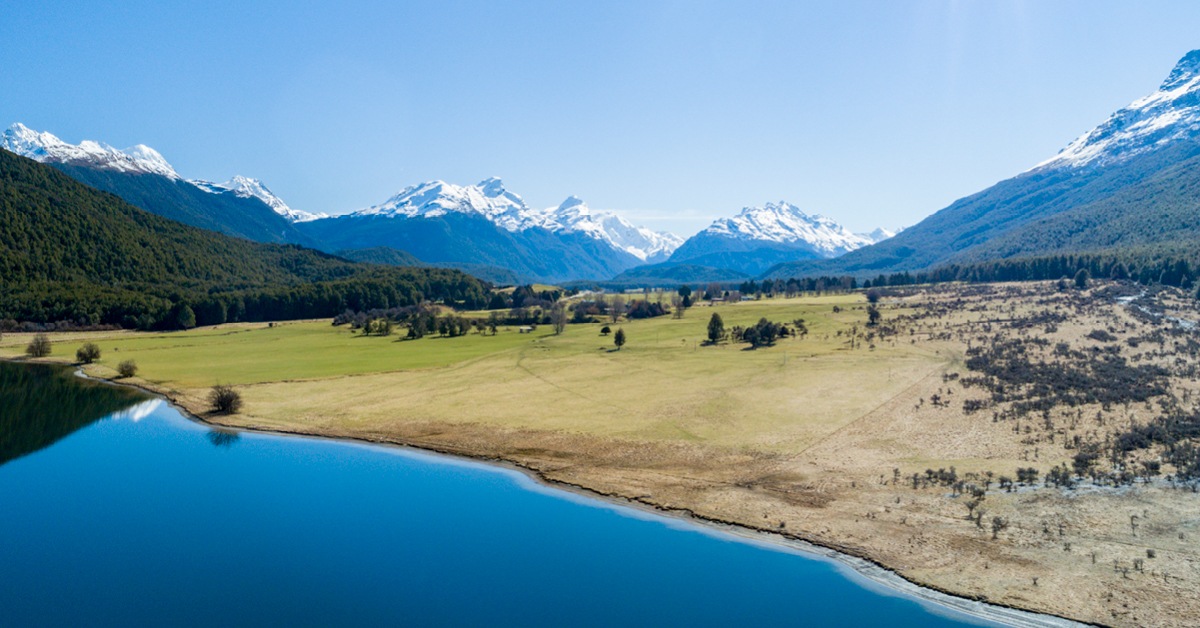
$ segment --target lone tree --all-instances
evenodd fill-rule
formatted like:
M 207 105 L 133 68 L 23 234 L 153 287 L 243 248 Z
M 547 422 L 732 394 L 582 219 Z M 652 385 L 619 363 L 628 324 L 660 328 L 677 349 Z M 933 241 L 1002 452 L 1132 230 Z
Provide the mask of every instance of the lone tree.
M 209 399 L 213 409 L 217 412 L 225 414 L 230 414 L 238 412 L 242 405 L 242 400 L 239 393 L 230 385 L 218 384 L 211 389 Z
M 91 342 L 87 342 L 77 350 L 76 355 L 77 361 L 82 363 L 89 364 L 99 360 L 101 356 L 101 350 L 97 345 Z
M 614 335 L 614 343 L 619 351 L 626 342 L 626 336 L 623 328 L 619 328 Z
M 1090 272 L 1086 269 L 1080 269 L 1074 277 L 1075 286 L 1080 289 L 1087 289 L 1090 279 Z
M 881 298 L 881 294 L 879 290 L 874 288 L 870 288 L 866 293 L 866 297 L 869 303 L 874 304 L 878 302 Z
M 708 324 L 708 337 L 710 342 L 715 344 L 723 338 L 725 333 L 723 321 L 719 313 L 714 312 L 712 315 Z
M 609 312 L 611 320 L 614 323 L 618 322 L 622 314 L 625 314 L 625 301 L 623 297 L 619 295 L 614 296 L 609 305 L 610 310 Z
M 552 306 L 550 316 L 553 328 L 556 335 L 561 334 L 565 329 L 568 318 L 566 312 L 566 306 L 564 302 L 558 301 Z
M 601 336 L 606 336 L 610 333 L 612 332 L 611 327 L 607 326 L 602 327 L 600 331 Z
M 26 354 L 34 358 L 42 358 L 51 354 L 51 344 L 49 338 L 44 334 L 38 333 L 26 347 Z
M 998 516 L 992 518 L 991 530 L 992 528 L 992 539 L 994 540 L 998 538 L 997 536 L 999 532 L 1005 530 L 1009 525 L 1008 519 Z
M 877 307 L 873 304 L 867 306 L 868 321 L 867 325 L 872 326 L 878 325 L 882 318 L 881 314 Z
M 133 377 L 137 372 L 138 368 L 135 361 L 130 359 L 120 362 L 117 369 L 120 377 L 124 378 Z

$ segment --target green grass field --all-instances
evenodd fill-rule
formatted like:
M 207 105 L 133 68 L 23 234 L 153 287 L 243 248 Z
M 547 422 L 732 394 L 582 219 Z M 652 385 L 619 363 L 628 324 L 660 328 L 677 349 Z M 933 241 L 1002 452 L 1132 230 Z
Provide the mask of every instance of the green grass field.
M 401 335 L 370 338 L 323 320 L 267 325 L 234 325 L 180 332 L 54 335 L 54 358 L 71 360 L 81 343 L 90 338 L 102 348 L 101 365 L 113 369 L 121 360 L 136 360 L 141 378 L 169 389 L 199 391 L 218 383 L 246 386 L 247 412 L 280 425 L 311 420 L 385 423 L 392 420 L 465 421 L 521 428 L 577 431 L 630 438 L 698 441 L 770 449 L 792 450 L 872 409 L 944 359 L 924 348 L 888 341 L 871 350 L 865 342 L 850 350 L 843 333 L 866 322 L 861 294 L 802 299 L 776 299 L 712 307 L 692 307 L 681 320 L 670 317 L 573 325 L 557 336 L 548 325 L 522 335 L 515 327 L 501 327 L 498 335 L 401 340 Z M 723 317 L 726 328 L 751 325 L 764 317 L 781 323 L 805 318 L 808 337 L 780 339 L 774 346 L 755 349 L 741 343 L 705 344 L 708 320 L 714 311 Z M 0 341 L 0 355 L 19 355 L 29 338 L 13 334 Z M 612 337 L 599 334 L 605 325 L 626 330 L 627 344 L 617 352 Z

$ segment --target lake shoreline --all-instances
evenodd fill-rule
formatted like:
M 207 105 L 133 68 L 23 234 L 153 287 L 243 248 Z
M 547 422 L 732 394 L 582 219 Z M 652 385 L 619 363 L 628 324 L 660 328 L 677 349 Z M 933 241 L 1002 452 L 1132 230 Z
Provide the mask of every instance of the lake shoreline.
M 956 611 L 976 618 L 1021 628 L 1061 628 L 1102 625 L 957 595 L 941 588 L 913 580 L 871 557 L 843 546 L 804 537 L 798 534 L 754 526 L 699 514 L 685 508 L 664 507 L 639 497 L 604 491 L 550 477 L 543 471 L 513 459 L 474 452 L 469 449 L 395 438 L 372 438 L 325 433 L 315 430 L 282 429 L 222 422 L 188 407 L 187 402 L 170 390 L 157 387 L 147 382 L 138 383 L 121 381 L 87 374 L 79 364 L 62 362 L 74 368 L 76 376 L 117 386 L 133 388 L 162 399 L 190 421 L 213 428 L 232 429 L 267 435 L 313 438 L 363 445 L 392 447 L 449 457 L 467 462 L 514 471 L 522 474 L 543 487 L 673 520 L 778 548 L 799 552 L 838 564 L 875 586 L 917 599 L 921 602 Z M 21 358 L 5 361 L 28 362 Z

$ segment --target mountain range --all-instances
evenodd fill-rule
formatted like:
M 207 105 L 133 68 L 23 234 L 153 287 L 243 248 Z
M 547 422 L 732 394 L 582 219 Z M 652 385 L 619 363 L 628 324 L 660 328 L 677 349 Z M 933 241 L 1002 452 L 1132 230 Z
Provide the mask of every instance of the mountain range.
M 833 258 L 891 237 L 892 233 L 880 228 L 871 234 L 855 234 L 831 219 L 818 215 L 808 215 L 795 205 L 782 201 L 759 207 L 747 207 L 734 217 L 719 219 L 707 228 L 690 238 L 674 251 L 669 262 L 733 270 L 752 275 L 758 275 L 778 263 L 792 260 Z
M 554 208 L 534 209 L 496 177 L 468 187 L 437 181 L 410 186 L 378 205 L 337 216 L 294 210 L 257 179 L 237 176 L 224 183 L 183 179 L 159 152 L 141 144 L 122 150 L 90 140 L 73 145 L 15 123 L 0 136 L 0 147 L 51 166 L 88 185 L 112 193 L 145 210 L 184 223 L 259 242 L 297 244 L 372 263 L 462 268 L 494 281 L 549 282 L 619 278 L 620 282 L 689 281 L 693 278 L 786 277 L 844 275 L 864 277 L 1013 258 L 1148 247 L 1185 247 L 1200 238 L 1200 50 L 1185 54 L 1155 92 L 1128 105 L 1048 159 L 985 190 L 959 200 L 904 231 L 855 234 L 828 218 L 809 214 L 787 201 L 743 208 L 737 215 L 720 219 L 688 239 L 639 227 L 613 213 L 591 210 L 582 199 L 572 196 Z
M 38 133 L 17 122 L 0 136 L 0 147 L 53 166 L 86 184 L 115 194 L 147 211 L 188 224 L 260 242 L 295 243 L 355 257 L 356 250 L 386 247 L 407 252 L 409 256 L 385 256 L 381 259 L 420 259 L 425 265 L 462 268 L 494 279 L 499 277 L 551 281 L 586 278 L 605 279 L 637 266 L 682 263 L 736 269 L 737 274 L 754 274 L 781 260 L 831 256 L 856 248 L 881 237 L 856 236 L 837 224 L 819 216 L 809 217 L 789 203 L 746 209 L 734 218 L 720 220 L 687 242 L 672 234 L 638 227 L 615 213 L 592 210 L 582 199 L 572 196 L 554 208 L 533 209 L 495 177 L 469 187 L 434 181 L 408 187 L 381 204 L 338 217 L 292 209 L 259 180 L 239 175 L 224 183 L 183 178 L 160 153 L 142 144 L 123 150 L 89 140 L 73 146 L 48 133 Z M 682 245 L 695 255 L 672 257 Z

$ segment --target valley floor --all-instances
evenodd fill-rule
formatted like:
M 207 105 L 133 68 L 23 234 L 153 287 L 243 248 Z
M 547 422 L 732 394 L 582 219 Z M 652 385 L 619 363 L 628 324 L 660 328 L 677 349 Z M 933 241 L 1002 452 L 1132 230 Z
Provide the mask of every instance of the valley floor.
M 502 328 L 497 335 L 400 341 L 397 337 L 365 337 L 324 321 L 217 327 L 170 334 L 102 333 L 52 335 L 55 359 L 69 358 L 85 338 L 101 345 L 103 360 L 87 372 L 109 378 L 120 360 L 136 359 L 141 375 L 130 382 L 162 393 L 208 422 L 236 427 L 362 439 L 513 462 L 549 480 L 704 518 L 799 538 L 878 562 L 914 582 L 963 596 L 1107 626 L 1187 626 L 1200 616 L 1200 567 L 1194 539 L 1200 534 L 1200 499 L 1192 484 L 1168 482 L 1169 463 L 1131 485 L 1085 479 L 1071 488 L 1046 487 L 1042 479 L 1052 466 L 1071 465 L 1080 451 L 1118 441 L 1123 433 L 1166 412 L 1195 412 L 1197 344 L 1175 319 L 1200 320 L 1194 303 L 1168 291 L 1148 294 L 1112 283 L 1078 291 L 1046 283 L 910 289 L 883 294 L 881 326 L 869 327 L 862 293 L 691 308 L 684 317 L 621 321 L 629 342 L 618 352 L 598 324 L 570 325 L 561 336 L 542 326 L 529 335 Z M 1016 343 L 1022 368 L 1078 374 L 1071 385 L 1096 388 L 1096 377 L 1129 375 L 1128 368 L 1086 378 L 1087 363 L 1117 355 L 1130 367 L 1161 364 L 1160 388 L 1149 400 L 1091 397 L 1022 409 L 1036 385 L 1009 386 L 999 395 L 967 360 Z M 745 344 L 703 344 L 710 313 L 720 312 L 727 328 L 765 318 L 783 323 L 803 318 L 809 334 L 750 351 Z M 233 384 L 247 402 L 239 415 L 211 415 L 206 399 L 210 385 Z M 1142 468 L 1165 455 L 1154 447 L 1128 451 L 1119 468 Z M 1000 479 L 1028 466 L 1039 469 L 1040 479 L 1000 490 Z M 0 341 L 0 356 L 19 356 L 30 336 L 7 333 Z

